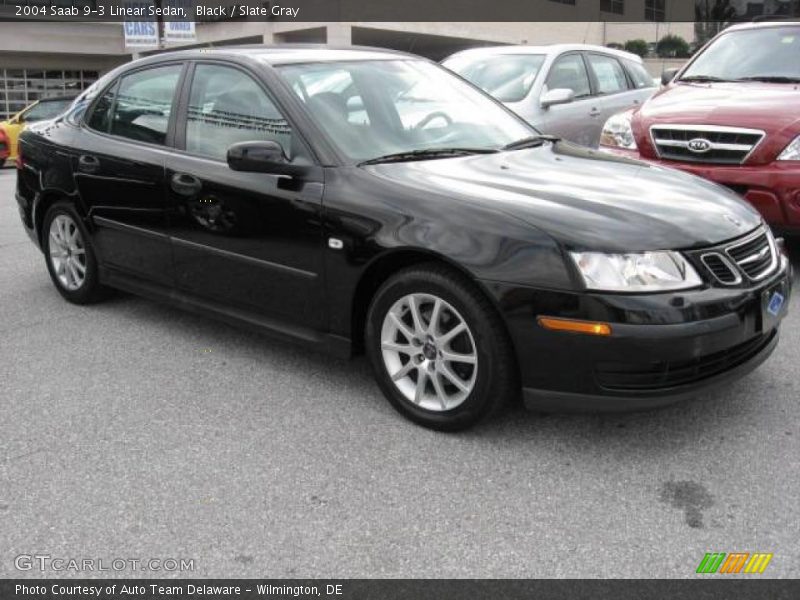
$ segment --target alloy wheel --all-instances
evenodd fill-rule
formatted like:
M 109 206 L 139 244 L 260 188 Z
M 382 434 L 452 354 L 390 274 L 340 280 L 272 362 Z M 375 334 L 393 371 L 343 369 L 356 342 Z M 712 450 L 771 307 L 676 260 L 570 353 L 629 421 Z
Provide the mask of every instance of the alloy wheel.
M 465 401 L 474 388 L 478 369 L 478 355 L 472 332 L 464 319 L 452 305 L 435 295 L 424 293 L 407 294 L 396 301 L 384 317 L 381 333 L 381 349 L 384 366 L 395 386 L 409 402 L 428 410 L 440 412 L 454 409 Z
M 52 268 L 59 282 L 66 290 L 73 291 L 78 290 L 85 283 L 87 267 L 86 251 L 81 232 L 74 220 L 67 214 L 58 214 L 51 222 L 49 232 L 49 252 Z

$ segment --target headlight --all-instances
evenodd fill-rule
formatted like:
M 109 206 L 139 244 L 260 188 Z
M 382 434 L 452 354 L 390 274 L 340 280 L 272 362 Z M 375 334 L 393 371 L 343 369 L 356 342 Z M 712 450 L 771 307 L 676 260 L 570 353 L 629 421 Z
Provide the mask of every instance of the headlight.
M 656 251 L 632 254 L 607 254 L 592 252 L 570 253 L 589 289 L 607 291 L 630 292 L 665 291 L 691 288 L 701 285 L 702 281 L 695 270 L 680 253 L 669 251 Z
M 632 115 L 632 111 L 626 111 L 615 115 L 609 118 L 606 122 L 603 128 L 600 140 L 600 145 L 604 146 L 621 148 L 631 150 L 637 150 L 637 145 L 633 135 L 631 124 Z
M 777 160 L 800 160 L 800 136 L 798 136 L 787 146 L 779 156 Z

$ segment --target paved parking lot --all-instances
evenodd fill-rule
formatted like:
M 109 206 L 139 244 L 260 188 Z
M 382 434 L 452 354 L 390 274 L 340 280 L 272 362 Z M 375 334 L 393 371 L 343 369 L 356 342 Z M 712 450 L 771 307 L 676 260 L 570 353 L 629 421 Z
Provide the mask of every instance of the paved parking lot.
M 121 293 L 100 306 L 78 307 L 64 302 L 50 283 L 42 257 L 22 231 L 13 197 L 14 171 L 0 170 L 0 382 L 0 577 L 42 575 L 14 569 L 15 556 L 36 553 L 68 558 L 194 558 L 198 577 L 690 577 L 705 552 L 774 552 L 765 576 L 800 576 L 800 376 L 800 302 L 795 295 L 777 354 L 753 374 L 698 401 L 653 412 L 613 416 L 539 416 L 516 408 L 488 425 L 457 435 L 430 432 L 406 422 L 382 399 L 363 360 L 339 361 Z M 800 268 L 800 244 L 794 244 L 795 262 Z

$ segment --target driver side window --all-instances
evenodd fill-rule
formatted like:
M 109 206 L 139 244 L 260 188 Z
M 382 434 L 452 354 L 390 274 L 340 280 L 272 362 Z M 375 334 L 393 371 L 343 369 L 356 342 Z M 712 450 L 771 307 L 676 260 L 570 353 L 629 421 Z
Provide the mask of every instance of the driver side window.
M 279 143 L 287 154 L 292 154 L 292 131 L 290 125 L 267 94 L 249 75 L 234 67 L 208 64 L 197 64 L 192 82 L 186 125 L 186 151 L 224 161 L 229 147 L 234 143 L 248 141 L 274 141 Z

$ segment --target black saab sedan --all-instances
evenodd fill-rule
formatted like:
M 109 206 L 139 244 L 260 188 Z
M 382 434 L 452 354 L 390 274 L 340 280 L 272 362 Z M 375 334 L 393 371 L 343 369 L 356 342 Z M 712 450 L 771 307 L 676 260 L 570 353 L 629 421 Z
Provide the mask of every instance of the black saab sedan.
M 41 249 L 55 288 L 69 301 L 82 304 L 100 299 L 107 288 L 119 288 L 341 355 L 366 351 L 382 392 L 402 415 L 431 428 L 454 430 L 470 426 L 516 396 L 541 409 L 636 409 L 694 395 L 755 368 L 774 350 L 790 292 L 790 268 L 781 246 L 755 210 L 730 191 L 689 175 L 591 151 L 542 135 L 477 88 L 431 62 L 405 54 L 368 49 L 254 47 L 184 51 L 138 60 L 110 73 L 83 94 L 63 117 L 23 133 L 16 196 L 24 226 Z

